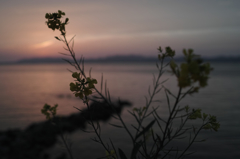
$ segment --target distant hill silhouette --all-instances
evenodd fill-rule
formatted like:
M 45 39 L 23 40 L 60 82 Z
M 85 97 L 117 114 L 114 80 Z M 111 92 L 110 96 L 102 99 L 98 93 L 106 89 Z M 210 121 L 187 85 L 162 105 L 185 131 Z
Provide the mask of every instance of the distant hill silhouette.
M 16 61 L 16 63 L 20 64 L 31 63 L 29 64 L 36 63 L 63 63 L 63 59 L 59 58 L 56 58 L 47 57 L 43 58 L 34 58 L 22 59 L 18 61 Z
M 113 56 L 109 56 L 102 58 L 92 58 L 86 59 L 83 61 L 88 62 L 96 62 L 94 63 L 100 62 L 98 63 L 107 62 L 148 62 L 157 61 L 157 58 L 155 57 L 149 57 L 134 55 L 117 55 Z M 61 58 L 51 58 L 45 57 L 47 58 L 36 58 L 22 59 L 18 61 L 16 61 L 16 63 L 21 64 L 30 63 L 28 64 L 37 63 L 65 63 L 65 61 Z M 71 61 L 73 60 L 69 59 L 67 60 Z
M 155 62 L 159 60 L 155 57 L 149 57 L 137 55 L 115 55 L 113 56 L 109 56 L 102 58 L 93 58 L 85 59 L 85 62 L 104 63 L 121 62 Z M 14 62 L 17 64 L 31 64 L 50 63 L 67 63 L 61 58 L 55 58 L 48 57 L 44 58 L 34 58 L 24 59 Z M 217 57 L 212 57 L 202 58 L 206 61 L 213 62 L 240 62 L 240 56 L 231 56 L 227 57 L 221 56 L 215 56 Z M 184 58 L 176 57 L 175 60 L 178 61 L 182 61 L 183 59 Z M 71 61 L 70 59 L 69 61 Z
M 240 56 L 227 56 L 229 57 L 223 56 L 217 56 L 215 57 L 203 58 L 204 60 L 212 62 L 240 62 Z
M 157 61 L 157 58 L 155 57 L 150 57 L 152 56 L 149 57 L 137 55 L 116 55 L 112 56 L 108 56 L 103 58 L 87 59 L 84 61 L 89 62 L 146 62 Z

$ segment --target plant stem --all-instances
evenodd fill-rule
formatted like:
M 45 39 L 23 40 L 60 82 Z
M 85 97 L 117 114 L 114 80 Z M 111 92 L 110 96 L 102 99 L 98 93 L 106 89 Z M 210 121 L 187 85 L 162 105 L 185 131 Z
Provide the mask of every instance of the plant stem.
M 64 39 L 64 42 L 67 46 L 68 50 L 70 53 L 74 61 L 77 66 L 78 69 L 84 77 L 85 79 L 86 77 L 86 76 L 84 72 L 80 67 L 77 61 L 74 53 L 71 49 L 68 43 L 65 35 L 63 35 Z M 132 135 L 124 122 L 119 114 L 116 115 L 119 117 L 119 118 L 122 124 L 131 138 L 132 142 L 135 143 L 134 140 L 133 136 Z M 111 105 L 107 99 L 99 92 L 97 88 L 94 88 L 94 89 L 101 97 L 102 98 L 110 105 Z
M 169 130 L 169 128 L 168 128 L 172 120 L 172 116 L 178 104 L 180 97 L 182 89 L 180 86 L 177 97 L 175 101 L 175 103 L 170 114 L 168 118 L 168 120 L 165 127 L 163 135 L 162 140 L 160 143 L 160 147 L 158 147 L 157 152 L 154 157 L 157 158 L 158 153 L 163 149 L 164 145 L 164 143 L 167 137 L 166 136 L 166 135 Z
M 56 124 L 60 132 L 60 136 L 63 141 L 64 144 L 67 149 L 67 151 L 71 159 L 74 159 L 70 149 L 68 146 L 68 143 L 67 145 L 65 138 L 64 140 L 63 133 L 61 127 L 57 124 Z

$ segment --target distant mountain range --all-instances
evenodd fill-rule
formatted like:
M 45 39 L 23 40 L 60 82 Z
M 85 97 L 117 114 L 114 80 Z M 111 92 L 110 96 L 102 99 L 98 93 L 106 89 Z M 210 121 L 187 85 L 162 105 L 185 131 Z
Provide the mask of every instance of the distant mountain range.
M 101 63 L 124 62 L 155 62 L 158 60 L 157 57 L 148 57 L 136 55 L 117 55 L 113 56 L 110 56 L 102 58 L 94 58 L 86 59 L 83 61 L 87 62 Z M 11 63 L 12 64 L 32 64 L 49 63 L 63 63 L 67 62 L 65 61 L 61 58 L 53 58 L 47 57 L 45 58 L 36 58 L 22 59 L 18 61 Z M 218 57 L 214 57 L 202 58 L 206 61 L 213 62 L 240 62 L 240 56 L 231 57 L 217 56 Z M 176 57 L 175 60 L 178 61 L 182 61 L 183 59 L 184 58 Z M 66 59 L 70 61 L 72 60 L 70 59 Z
M 157 61 L 157 58 L 155 57 L 147 57 L 135 55 L 116 55 L 114 56 L 109 56 L 102 58 L 94 58 L 84 59 L 84 62 L 92 62 L 96 63 L 109 62 L 107 63 L 116 62 L 146 62 Z M 15 62 L 18 63 L 65 63 L 65 60 L 62 60 L 67 58 L 31 58 L 29 59 L 23 59 Z M 68 59 L 66 60 L 72 61 L 72 59 Z

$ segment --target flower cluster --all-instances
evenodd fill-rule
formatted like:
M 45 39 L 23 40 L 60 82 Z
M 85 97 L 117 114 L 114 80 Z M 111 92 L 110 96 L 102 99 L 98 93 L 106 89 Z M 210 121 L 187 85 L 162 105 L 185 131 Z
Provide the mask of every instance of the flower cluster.
M 52 29 L 53 30 L 57 29 L 58 30 L 60 31 L 62 35 L 65 35 L 66 34 L 65 27 L 65 26 L 69 20 L 67 17 L 65 20 L 65 22 L 61 22 L 61 20 L 60 20 L 62 17 L 63 16 L 66 14 L 60 10 L 59 9 L 57 13 L 46 13 L 45 18 L 49 20 L 46 21 L 48 27 Z
M 198 82 L 199 84 L 199 86 L 194 88 L 194 91 L 197 92 L 200 87 L 204 87 L 207 86 L 207 81 L 209 77 L 208 76 L 212 68 L 211 68 L 209 63 L 202 63 L 203 61 L 200 57 L 200 56 L 194 54 L 192 49 L 189 49 L 188 51 L 184 49 L 183 52 L 183 53 L 185 57 L 185 62 L 180 65 L 180 69 L 178 66 L 173 60 L 170 62 L 170 66 L 173 73 L 174 74 L 175 74 L 178 79 L 178 86 L 182 88 L 189 87 L 187 86 L 192 86 L 193 83 Z
M 72 72 L 72 77 L 76 79 L 76 82 L 75 83 L 71 82 L 70 85 L 70 89 L 73 93 L 74 91 L 75 96 L 80 98 L 81 99 L 86 100 L 86 97 L 92 94 L 92 91 L 95 87 L 94 83 L 95 84 L 97 84 L 97 80 L 89 77 L 85 78 L 81 78 L 80 73 L 74 72 L 73 74 Z
M 175 55 L 175 51 L 170 48 L 172 47 L 167 47 L 165 48 L 165 52 L 164 54 L 161 47 L 159 47 L 158 50 L 160 53 L 158 56 L 159 61 L 160 60 L 166 58 L 164 57 L 169 57 L 173 58 Z
M 106 151 L 106 158 L 109 159 L 118 158 L 116 156 L 116 152 L 113 150 L 112 150 L 109 152 Z
M 200 109 L 193 109 L 191 110 L 193 111 L 189 112 L 189 106 L 185 106 L 185 110 L 188 114 L 189 113 L 188 118 L 188 119 L 193 120 L 198 119 L 202 119 L 205 124 L 203 126 L 203 130 L 204 128 L 206 130 L 211 129 L 215 131 L 219 131 L 217 130 L 221 127 L 220 126 L 219 122 L 217 122 L 216 116 L 213 116 L 209 114 L 202 113 L 202 110 Z
M 205 119 L 208 117 L 208 121 L 210 121 L 202 128 L 205 129 L 211 129 L 215 131 L 219 131 L 217 130 L 221 127 L 220 126 L 219 122 L 217 122 L 216 116 L 209 115 L 205 114 L 203 114 Z
M 58 104 L 57 104 L 52 107 L 50 105 L 46 104 L 43 106 L 43 109 L 41 109 L 41 113 L 45 115 L 46 117 L 46 119 L 50 119 L 56 115 L 56 111 L 58 110 L 56 110 L 58 106 Z

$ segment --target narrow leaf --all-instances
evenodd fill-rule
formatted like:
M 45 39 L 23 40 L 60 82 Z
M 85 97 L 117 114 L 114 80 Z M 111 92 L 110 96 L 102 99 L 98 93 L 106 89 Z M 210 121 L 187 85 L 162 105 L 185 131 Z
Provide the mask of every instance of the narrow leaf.
M 125 128 L 122 126 L 109 123 L 111 125 L 118 128 Z
M 141 142 L 143 141 L 141 141 L 139 142 L 135 144 L 134 143 L 134 147 L 132 151 L 131 158 L 132 159 L 136 158 L 136 156 L 141 146 Z
M 55 36 L 56 39 L 60 41 L 62 41 L 58 38 L 60 37 Z
M 148 124 L 147 127 L 142 130 L 136 137 L 136 140 L 138 138 L 145 133 L 152 127 L 155 122 L 155 120 L 154 120 Z
M 66 55 L 64 56 L 68 56 L 72 57 L 68 54 L 59 52 L 59 54 Z
M 127 158 L 123 151 L 119 148 L 118 147 L 119 154 L 121 159 L 127 159 Z

